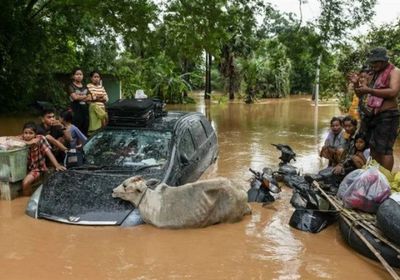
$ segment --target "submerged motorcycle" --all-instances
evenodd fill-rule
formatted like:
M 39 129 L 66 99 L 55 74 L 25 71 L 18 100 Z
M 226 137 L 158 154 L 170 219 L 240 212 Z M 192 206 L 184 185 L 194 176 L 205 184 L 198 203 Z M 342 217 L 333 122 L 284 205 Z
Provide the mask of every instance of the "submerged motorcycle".
M 250 180 L 250 188 L 248 191 L 248 202 L 252 202 L 269 203 L 275 201 L 275 198 L 281 190 L 273 176 L 273 171 L 269 168 L 263 168 L 262 172 L 258 172 L 250 168 L 249 167 L 249 171 L 253 173 L 253 177 Z

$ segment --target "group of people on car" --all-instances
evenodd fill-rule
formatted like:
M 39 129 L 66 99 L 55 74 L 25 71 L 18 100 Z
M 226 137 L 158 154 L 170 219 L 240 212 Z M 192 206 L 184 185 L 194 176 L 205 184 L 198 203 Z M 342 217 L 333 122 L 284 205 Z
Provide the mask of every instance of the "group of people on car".
M 400 70 L 390 63 L 386 48 L 379 47 L 372 50 L 368 57 L 368 62 L 370 67 L 365 67 L 358 73 L 353 73 L 349 75 L 349 80 L 355 93 L 354 98 L 357 104 L 357 109 L 352 116 L 347 116 L 342 119 L 334 117 L 331 121 L 331 128 L 324 145 L 319 156 L 329 159 L 329 164 L 333 169 L 333 173 L 337 175 L 345 175 L 355 169 L 361 168 L 365 163 L 369 155 L 387 170 L 391 171 L 394 163 L 393 153 L 393 149 L 398 133 L 400 112 L 399 114 L 397 97 L 400 91 Z M 359 123 L 356 118 L 359 118 Z
M 30 195 L 32 185 L 48 170 L 46 161 L 50 161 L 57 171 L 62 171 L 74 166 L 81 164 L 83 161 L 82 145 L 87 141 L 87 137 L 106 125 L 107 121 L 107 115 L 105 104 L 108 100 L 108 95 L 101 83 L 101 77 L 99 71 L 94 71 L 90 73 L 90 80 L 92 81 L 85 86 L 83 82 L 83 71 L 79 68 L 75 68 L 72 72 L 72 80 L 66 89 L 71 102 L 70 107 L 61 113 L 58 119 L 54 108 L 42 108 L 41 123 L 37 124 L 30 122 L 24 124 L 23 129 L 22 139 L 29 146 L 28 159 L 28 173 L 22 183 L 23 195 Z

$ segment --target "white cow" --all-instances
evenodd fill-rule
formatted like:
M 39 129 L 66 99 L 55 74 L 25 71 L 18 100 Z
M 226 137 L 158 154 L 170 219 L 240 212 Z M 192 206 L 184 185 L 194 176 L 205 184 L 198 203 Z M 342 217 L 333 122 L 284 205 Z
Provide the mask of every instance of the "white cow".
M 236 222 L 241 220 L 243 216 L 251 213 L 251 209 L 247 201 L 247 192 L 237 185 L 225 178 L 218 178 L 194 182 L 177 187 L 172 187 L 162 183 L 152 189 L 147 186 L 145 180 L 138 176 L 134 176 L 126 180 L 120 185 L 113 189 L 112 197 L 117 197 L 131 202 L 136 207 L 138 207 L 141 217 L 145 222 L 161 228 L 172 228 L 203 227 L 224 222 Z

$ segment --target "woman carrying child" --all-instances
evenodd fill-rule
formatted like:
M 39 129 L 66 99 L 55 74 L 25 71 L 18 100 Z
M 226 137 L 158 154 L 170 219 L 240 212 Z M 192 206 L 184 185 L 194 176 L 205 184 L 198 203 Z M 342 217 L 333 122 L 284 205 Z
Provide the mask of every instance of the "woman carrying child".
M 67 169 L 58 163 L 51 151 L 50 145 L 47 142 L 44 136 L 40 135 L 37 135 L 37 131 L 36 124 L 32 122 L 27 122 L 23 127 L 23 133 L 22 138 L 29 147 L 28 158 L 28 173 L 24 179 L 22 185 L 23 195 L 27 196 L 31 195 L 32 189 L 32 184 L 40 179 L 44 172 L 48 171 L 46 164 L 46 157 L 48 157 L 51 162 L 54 166 L 57 171 L 63 171 Z

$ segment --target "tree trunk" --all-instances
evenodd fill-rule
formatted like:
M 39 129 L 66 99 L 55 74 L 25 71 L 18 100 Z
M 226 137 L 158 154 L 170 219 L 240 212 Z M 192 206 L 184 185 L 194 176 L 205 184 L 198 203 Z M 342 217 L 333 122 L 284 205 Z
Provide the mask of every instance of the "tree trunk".
M 235 78 L 236 78 L 234 65 L 233 64 L 233 55 L 231 54 L 229 54 L 228 65 L 228 76 L 229 86 L 228 84 L 229 99 L 232 100 L 235 98 Z
M 183 79 L 188 83 L 189 83 L 189 79 L 188 75 L 186 75 L 188 72 L 188 60 L 185 58 L 184 57 L 183 64 L 183 76 L 184 74 Z M 188 97 L 188 92 L 185 90 L 183 93 L 183 98 Z
M 210 99 L 211 97 L 211 72 L 212 62 L 212 58 L 211 54 L 207 52 L 206 55 L 206 84 L 205 95 L 205 99 Z
M 208 82 L 209 84 L 209 76 L 208 74 L 210 70 L 208 56 L 208 52 L 206 52 L 205 62 L 206 64 L 205 81 L 205 85 L 204 96 L 205 99 L 209 99 L 209 95 L 208 91 L 209 87 Z
M 321 53 L 318 57 L 317 62 L 316 77 L 315 94 L 315 105 L 317 108 L 318 104 L 319 95 L 320 79 L 320 67 L 322 55 Z

